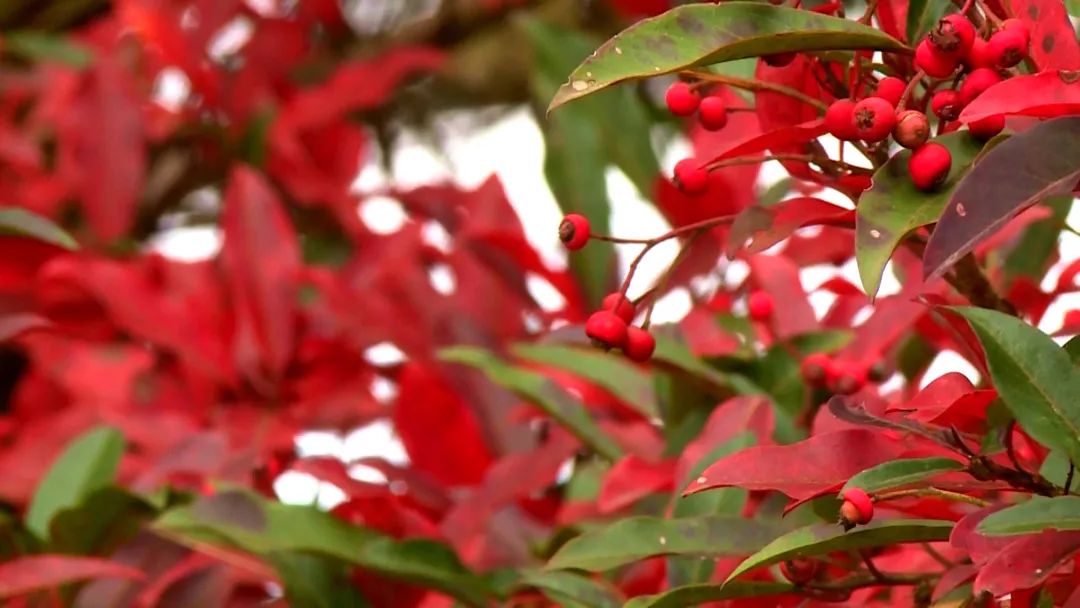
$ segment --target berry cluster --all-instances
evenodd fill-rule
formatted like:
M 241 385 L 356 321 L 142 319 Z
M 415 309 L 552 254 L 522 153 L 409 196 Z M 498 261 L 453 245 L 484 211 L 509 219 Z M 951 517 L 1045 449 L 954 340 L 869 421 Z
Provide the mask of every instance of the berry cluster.
M 675 116 L 686 117 L 693 116 L 696 111 L 700 124 L 706 129 L 712 131 L 721 130 L 728 122 L 728 108 L 723 98 L 718 95 L 709 95 L 702 97 L 692 84 L 678 80 L 668 88 L 665 99 L 668 110 Z

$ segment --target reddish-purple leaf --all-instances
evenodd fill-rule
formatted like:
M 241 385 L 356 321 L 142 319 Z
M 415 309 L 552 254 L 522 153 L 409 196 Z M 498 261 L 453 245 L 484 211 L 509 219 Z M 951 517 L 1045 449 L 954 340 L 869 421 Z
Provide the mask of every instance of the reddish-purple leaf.
M 928 279 L 940 276 L 956 262 L 1020 212 L 1049 196 L 1070 192 L 1080 178 L 1080 116 L 1070 116 L 1050 120 L 1004 141 L 985 154 L 958 185 L 930 238 L 924 253 L 924 277 Z
M 91 579 L 108 578 L 141 579 L 145 575 L 138 569 L 103 559 L 58 555 L 39 555 L 20 558 L 0 564 L 0 598 L 9 598 L 70 583 Z
M 293 353 L 297 288 L 300 269 L 300 251 L 295 232 L 277 196 L 263 178 L 251 168 L 239 167 L 232 172 L 225 198 L 222 222 L 224 234 L 223 261 L 230 278 L 228 282 L 236 313 L 235 357 L 250 378 L 261 380 L 280 376 Z
M 989 88 L 963 109 L 959 119 L 964 124 L 1002 114 L 1015 114 L 1038 117 L 1052 117 L 1080 113 L 1080 71 L 1055 70 L 1029 75 L 1021 75 L 1006 79 Z
M 776 490 L 796 499 L 815 494 L 823 489 L 842 483 L 858 472 L 898 457 L 903 450 L 898 442 L 878 432 L 866 429 L 848 429 L 816 435 L 794 444 L 775 446 L 753 446 L 721 459 L 706 469 L 700 477 L 691 482 L 685 494 L 691 494 L 713 488 L 734 486 L 754 490 Z
M 1080 69 L 1080 46 L 1063 0 L 1007 0 L 1002 3 L 1009 4 L 1010 13 L 1023 21 L 1028 27 L 1030 34 L 1030 56 L 1041 70 L 1060 69 Z
M 1009 506 L 1004 503 L 1000 503 L 966 515 L 958 521 L 950 536 L 950 544 L 954 547 L 967 553 L 973 562 L 977 565 L 983 564 L 991 559 L 1011 543 L 1017 540 L 1018 536 L 984 536 L 976 533 L 975 529 L 981 521 L 988 516 Z
M 975 580 L 974 593 L 988 592 L 996 597 L 1014 590 L 1034 587 L 1042 583 L 1080 551 L 1080 532 L 1067 532 L 1047 531 L 1036 535 L 1026 536 L 1009 544 L 983 566 Z
M 675 461 L 669 460 L 650 462 L 632 454 L 619 460 L 605 476 L 597 499 L 600 512 L 606 514 L 615 512 L 630 506 L 639 500 L 653 493 L 671 490 L 673 486 L 675 465 Z
M 952 567 L 943 574 L 935 586 L 932 597 L 933 601 L 936 601 L 962 584 L 975 577 L 979 571 L 979 567 L 972 564 L 965 564 Z

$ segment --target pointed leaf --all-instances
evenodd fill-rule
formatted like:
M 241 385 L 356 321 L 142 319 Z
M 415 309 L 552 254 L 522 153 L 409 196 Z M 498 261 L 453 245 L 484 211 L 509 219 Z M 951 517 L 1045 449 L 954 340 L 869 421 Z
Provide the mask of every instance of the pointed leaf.
M 615 590 L 600 582 L 574 573 L 554 571 L 529 571 L 522 574 L 521 583 L 540 590 L 551 600 L 567 608 L 617 608 L 623 604 Z
M 858 487 L 870 493 L 917 484 L 944 473 L 963 470 L 965 466 L 958 461 L 946 458 L 921 458 L 917 459 L 904 459 L 884 463 L 863 471 L 854 476 L 847 482 L 842 490 L 851 487 Z
M 0 599 L 10 598 L 71 583 L 92 579 L 107 578 L 142 579 L 145 575 L 139 570 L 126 565 L 102 559 L 56 555 L 37 555 L 23 557 L 0 564 Z
M 623 519 L 605 527 L 590 531 L 567 542 L 548 562 L 547 569 L 578 569 L 596 572 L 607 570 L 648 557 L 659 555 L 721 556 L 744 555 L 762 548 L 780 532 L 779 526 L 733 516 L 711 516 L 675 519 L 642 516 Z
M 947 182 L 937 191 L 930 193 L 920 191 L 912 184 L 907 167 L 911 152 L 905 150 L 894 155 L 873 175 L 873 186 L 860 197 L 856 213 L 856 258 L 864 290 L 872 298 L 876 295 L 886 265 L 895 249 L 910 231 L 937 221 L 953 190 L 984 146 L 964 131 L 945 135 L 934 140 L 949 149 L 952 155 L 952 168 Z
M 734 581 L 726 584 L 711 583 L 690 585 L 675 588 L 663 593 L 632 598 L 624 608 L 684 608 L 714 601 L 780 595 L 797 591 L 794 586 L 786 583 L 751 581 Z
M 954 263 L 1018 213 L 1047 197 L 1071 192 L 1080 178 L 1080 116 L 1069 116 L 1049 120 L 1002 142 L 984 155 L 955 189 L 926 247 L 924 255 L 924 277 L 928 279 L 941 275 Z
M 1068 454 L 1072 462 L 1080 462 L 1080 405 L 1075 398 L 1080 392 L 1080 370 L 1074 366 L 1068 354 L 1047 335 L 1019 319 L 994 311 L 971 307 L 955 307 L 951 309 L 967 320 L 978 337 L 986 356 L 994 388 L 1025 431 L 1040 443 Z
M 492 353 L 482 349 L 466 347 L 456 347 L 440 351 L 440 356 L 443 360 L 470 366 L 483 371 L 493 382 L 519 395 L 540 408 L 584 443 L 606 458 L 614 461 L 621 457 L 623 451 L 612 439 L 599 428 L 580 402 L 543 375 L 507 364 Z
M 820 555 L 836 551 L 849 551 L 905 543 L 946 541 L 949 536 L 955 522 L 932 520 L 888 520 L 875 521 L 847 532 L 835 524 L 817 524 L 796 530 L 777 539 L 744 561 L 727 577 L 729 581 L 753 569 L 774 564 L 794 558 Z
M 964 108 L 959 117 L 959 121 L 966 124 L 992 116 L 1003 114 L 1011 114 L 1040 117 L 1051 117 L 1080 113 L 1080 71 L 1054 70 L 1037 74 L 1021 75 L 1006 79 L 990 87 Z
M 976 529 L 978 533 L 993 536 L 1002 536 L 1037 533 L 1047 530 L 1070 531 L 1080 530 L 1080 497 L 1072 496 L 1051 497 L 1035 497 L 1021 504 L 992 513 L 980 522 Z
M 774 53 L 840 49 L 906 50 L 905 45 L 880 31 L 853 21 L 804 11 L 751 2 L 727 2 L 719 5 L 692 4 L 675 8 L 657 17 L 640 21 L 609 40 L 575 70 L 553 99 L 549 110 L 622 81 L 655 76 L 688 68 Z
M 58 512 L 75 506 L 92 493 L 112 482 L 125 448 L 124 436 L 116 429 L 109 427 L 98 427 L 76 438 L 55 461 L 37 488 L 26 514 L 26 527 L 40 538 L 48 538 L 50 522 Z
M 78 249 L 78 245 L 74 238 L 61 228 L 46 218 L 20 208 L 0 208 L 0 234 L 7 234 L 35 239 L 70 250 Z

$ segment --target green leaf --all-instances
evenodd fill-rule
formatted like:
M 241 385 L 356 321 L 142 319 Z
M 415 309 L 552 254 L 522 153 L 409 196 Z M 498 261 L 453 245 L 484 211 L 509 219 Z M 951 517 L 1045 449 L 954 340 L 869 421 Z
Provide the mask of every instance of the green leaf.
M 1073 336 L 1063 347 L 1070 359 L 1074 365 L 1080 365 L 1080 336 Z
M 541 374 L 512 366 L 486 350 L 470 347 L 454 347 L 441 350 L 439 355 L 442 360 L 470 366 L 482 371 L 495 383 L 536 405 L 584 443 L 609 460 L 616 460 L 622 456 L 622 449 L 599 428 L 580 402 L 549 379 Z
M 370 605 L 349 582 L 346 569 L 343 564 L 323 557 L 298 553 L 280 552 L 268 554 L 267 558 L 278 574 L 284 587 L 285 596 L 291 606 L 302 606 L 306 608 L 336 608 L 340 607 L 363 608 Z
M 658 594 L 632 598 L 623 608 L 684 608 L 714 601 L 778 595 L 792 592 L 797 589 L 791 584 L 775 582 L 743 581 L 734 581 L 724 584 L 709 583 L 683 586 Z
M 1037 533 L 1047 530 L 1057 530 L 1061 531 L 1080 530 L 1080 497 L 1071 496 L 1049 497 L 1035 497 L 1023 503 L 991 514 L 981 521 L 977 527 L 977 532 L 987 535 L 998 536 Z
M 304 552 L 333 557 L 392 578 L 439 590 L 473 606 L 486 605 L 488 590 L 482 580 L 464 567 L 450 548 L 440 543 L 426 540 L 396 541 L 371 530 L 351 525 L 312 507 L 281 504 L 242 490 L 226 490 L 187 506 L 170 509 L 152 524 L 156 532 L 197 549 L 205 545 L 230 547 L 264 557 L 281 552 Z
M 590 381 L 614 395 L 648 418 L 656 417 L 658 413 L 653 387 L 648 376 L 642 373 L 639 368 L 616 356 L 593 349 L 587 349 L 563 345 L 545 344 L 520 344 L 512 347 L 512 352 L 517 356 L 527 360 L 569 371 L 575 375 Z
M 1004 225 L 1018 213 L 1050 196 L 1070 194 L 1080 177 L 1080 116 L 1063 116 L 1047 120 L 1002 142 L 985 154 L 960 183 L 952 194 L 947 207 L 941 215 L 924 251 L 924 277 L 930 279 L 940 276 L 959 259 L 971 251 L 981 242 Z
M 861 195 L 856 209 L 856 257 L 863 288 L 872 299 L 877 293 L 884 269 L 894 250 L 908 233 L 922 226 L 936 222 L 957 185 L 984 146 L 965 131 L 947 134 L 933 140 L 947 147 L 952 155 L 952 166 L 948 179 L 942 187 L 931 193 L 922 192 L 913 185 L 907 167 L 911 152 L 904 150 L 894 155 L 874 174 L 872 187 Z
M 643 516 L 623 519 L 605 527 L 587 532 L 566 543 L 548 562 L 547 569 L 578 569 L 596 572 L 607 570 L 652 556 L 665 555 L 687 555 L 708 557 L 742 555 L 758 550 L 775 537 L 781 529 L 777 526 L 735 516 L 710 516 L 691 518 L 667 519 L 657 517 Z
M 104 487 L 94 492 L 79 504 L 71 508 L 58 511 L 52 518 L 49 532 L 50 548 L 54 552 L 79 555 L 109 555 L 122 544 L 133 537 L 142 528 L 143 524 L 155 515 L 156 509 L 145 500 L 120 488 Z
M 912 41 L 922 40 L 926 35 L 946 13 L 950 7 L 950 3 L 933 0 L 911 0 L 908 7 L 906 28 L 907 40 Z
M 724 514 L 736 515 L 742 511 L 749 493 L 747 490 L 735 487 L 721 488 L 705 492 L 696 493 L 689 496 L 681 496 L 682 491 L 709 466 L 724 457 L 756 444 L 756 439 L 752 433 L 744 432 L 714 447 L 694 465 L 684 480 L 677 480 L 680 484 L 676 488 L 672 513 L 675 517 Z
M 112 482 L 125 448 L 124 436 L 116 429 L 109 427 L 99 427 L 85 433 L 73 441 L 54 462 L 37 488 L 26 514 L 26 528 L 42 539 L 48 538 L 50 522 L 59 511 L 74 507 L 95 491 L 108 485 Z
M 753 569 L 778 563 L 792 558 L 815 556 L 837 551 L 856 550 L 903 543 L 944 541 L 949 538 L 954 522 L 933 520 L 883 520 L 858 527 L 846 533 L 836 524 L 816 524 L 793 531 L 777 539 L 741 563 L 728 577 L 729 581 Z
M 733 392 L 747 394 L 763 394 L 763 390 L 744 378 L 734 374 L 729 375 L 711 366 L 695 356 L 683 342 L 668 332 L 659 330 L 654 332 L 656 346 L 652 360 L 659 367 L 673 368 L 703 382 L 721 394 Z
M 616 590 L 592 579 L 568 572 L 552 571 L 527 571 L 522 573 L 521 583 L 525 586 L 533 587 L 544 593 L 549 599 L 566 608 L 619 608 L 622 604 Z
M 906 50 L 906 46 L 877 29 L 849 20 L 757 2 L 726 2 L 722 4 L 692 4 L 675 8 L 657 17 L 640 21 L 606 42 L 572 72 L 568 82 L 561 87 L 552 100 L 549 111 L 567 102 L 596 92 L 614 84 L 628 80 L 646 78 L 690 68 L 750 57 L 786 52 L 869 49 L 882 50 Z
M 28 61 L 50 61 L 66 65 L 78 69 L 86 68 L 93 61 L 93 54 L 89 48 L 73 41 L 67 37 L 57 34 L 40 31 L 5 32 L 3 44 L 5 54 L 16 56 Z
M 12 208 L 0 208 L 0 233 L 36 239 L 65 249 L 72 250 L 78 249 L 78 245 L 74 238 L 61 228 L 46 218 L 20 208 Z
M 992 382 L 1000 397 L 1026 432 L 1042 444 L 1066 453 L 1073 462 L 1080 462 L 1080 403 L 1075 399 L 1080 392 L 1080 373 L 1064 349 L 1058 346 L 1050 337 L 1019 319 L 999 312 L 973 307 L 954 307 L 950 309 L 965 317 L 977 335 L 986 355 Z
M 882 491 L 916 484 L 946 472 L 964 470 L 964 465 L 953 459 L 934 457 L 929 458 L 903 459 L 884 463 L 863 471 L 850 478 L 842 490 L 853 487 L 860 488 L 871 494 Z

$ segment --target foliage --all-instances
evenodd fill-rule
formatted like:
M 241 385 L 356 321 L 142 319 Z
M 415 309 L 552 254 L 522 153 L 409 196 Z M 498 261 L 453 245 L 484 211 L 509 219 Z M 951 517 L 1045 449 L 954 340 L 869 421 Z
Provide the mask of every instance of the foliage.
M 1080 449 L 1080 345 L 1075 310 L 1051 336 L 1039 329 L 1050 306 L 1076 291 L 1080 260 L 1062 260 L 1061 240 L 1080 177 L 1080 45 L 1062 0 L 894 1 L 850 3 L 507 0 L 419 3 L 245 2 L 238 0 L 61 0 L 0 5 L 0 468 L 0 599 L 8 606 L 397 606 L 900 606 L 1080 605 L 1080 503 L 1072 480 Z M 559 228 L 570 262 L 561 269 L 540 256 L 496 177 L 470 188 L 451 183 L 360 189 L 355 179 L 372 158 L 390 159 L 405 127 L 421 128 L 443 109 L 491 110 L 492 104 L 528 105 L 544 130 L 546 177 L 568 221 Z M 390 423 L 408 459 L 317 457 L 297 451 L 297 436 L 313 430 L 343 434 L 376 422 Z M 608 170 L 617 168 L 666 220 L 644 239 L 610 235 Z M 210 228 L 220 245 L 207 259 L 187 262 L 158 253 L 157 239 L 178 226 Z M 309 475 L 344 497 L 332 508 L 284 503 L 274 487 L 285 473 Z M 396 201 L 408 219 L 394 231 L 375 230 L 361 211 L 377 199 Z M 680 254 L 653 284 L 636 275 L 641 259 L 671 241 Z M 679 290 L 692 306 L 678 323 L 652 323 L 656 302 Z M 979 373 L 930 376 L 930 363 L 948 351 Z M 760 166 L 774 160 L 788 175 L 768 191 L 757 190 Z M 666 172 L 672 141 L 683 141 L 691 155 Z M 637 251 L 625 275 L 617 272 L 616 249 Z M 536 284 L 557 295 L 559 306 L 541 305 Z M 803 279 L 824 267 L 833 278 L 809 285 Z

